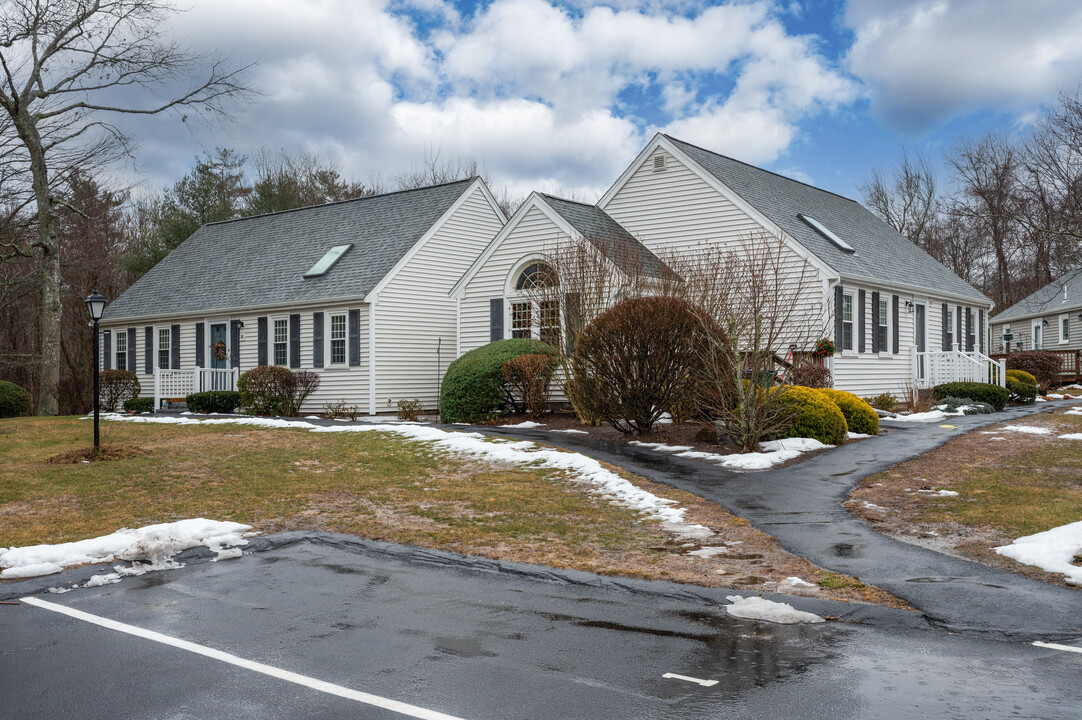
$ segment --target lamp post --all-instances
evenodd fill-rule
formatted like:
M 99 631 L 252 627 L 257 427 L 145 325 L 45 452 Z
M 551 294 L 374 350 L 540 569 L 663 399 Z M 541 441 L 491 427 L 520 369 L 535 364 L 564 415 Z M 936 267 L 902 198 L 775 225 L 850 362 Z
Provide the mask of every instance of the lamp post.
M 99 426 L 99 369 L 100 365 L 99 352 L 99 322 L 102 316 L 107 301 L 105 297 L 99 294 L 95 289 L 91 295 L 86 298 L 85 302 L 90 316 L 93 322 L 94 381 L 93 393 L 94 397 L 94 445 L 95 453 L 99 450 L 100 443 Z

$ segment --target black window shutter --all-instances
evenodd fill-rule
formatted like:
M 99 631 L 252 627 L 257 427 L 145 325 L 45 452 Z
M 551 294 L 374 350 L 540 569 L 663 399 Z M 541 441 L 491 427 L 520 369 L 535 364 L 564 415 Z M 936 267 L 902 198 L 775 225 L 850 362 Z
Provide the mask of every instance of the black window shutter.
M 898 354 L 900 350 L 899 313 L 899 297 L 896 295 L 892 295 L 892 304 L 893 336 L 892 340 L 893 354 Z
M 128 346 L 127 353 L 127 370 L 133 373 L 137 372 L 136 343 L 137 329 L 133 327 L 127 329 L 127 342 Z
M 257 324 L 257 365 L 264 366 L 268 364 L 268 317 L 258 317 Z
M 230 350 L 229 355 L 231 368 L 240 368 L 239 358 L 240 354 L 240 328 L 242 324 L 240 320 L 231 320 L 230 325 Z
M 877 353 L 882 352 L 884 348 L 880 348 L 879 315 L 880 293 L 877 291 L 873 291 L 872 296 L 872 352 Z
M 361 364 L 360 353 L 360 310 L 356 309 L 351 309 L 348 314 L 349 366 L 358 366 Z
M 834 300 L 835 310 L 835 343 L 837 351 L 842 351 L 843 327 L 843 299 L 844 291 L 843 286 L 839 285 L 835 287 L 835 296 Z
M 195 328 L 195 363 L 196 367 L 203 368 L 205 365 L 205 323 L 196 323 Z
M 313 312 L 313 344 L 312 357 L 313 367 L 320 368 L 324 366 L 324 328 L 323 326 L 324 312 Z
M 301 364 L 300 335 L 300 314 L 290 314 L 288 320 L 289 330 L 289 364 L 290 368 L 300 368 Z
M 956 334 L 954 340 L 954 344 L 957 344 L 960 349 L 964 349 L 964 344 L 965 342 L 963 334 L 963 308 L 959 305 L 956 309 L 957 320 L 956 324 L 957 328 Z
M 862 353 L 866 352 L 866 291 L 862 289 L 858 293 L 859 310 L 858 311 L 858 352 Z
M 984 313 L 983 309 L 978 309 L 978 351 L 983 354 L 985 351 L 985 346 Z
M 144 330 L 145 345 L 144 350 L 144 370 L 145 374 L 152 375 L 154 371 L 154 328 L 151 326 L 146 326 Z
M 965 320 L 966 326 L 965 341 L 965 352 L 972 352 L 974 348 L 972 334 L 973 331 L 972 312 L 971 308 L 965 308 Z
M 950 333 L 948 314 L 948 305 L 943 302 L 941 310 L 941 322 L 942 326 L 941 341 L 941 348 L 943 351 L 947 351 L 951 350 L 948 340 L 949 331 Z
M 111 330 L 105 330 L 102 334 L 103 360 L 103 369 L 108 370 L 112 369 Z
M 503 339 L 504 333 L 504 325 L 503 298 L 494 298 L 490 300 L 490 342 L 494 342 Z
M 578 327 L 581 322 L 581 293 L 567 293 L 564 298 L 565 331 L 564 334 L 567 355 L 570 356 L 573 352 L 575 343 L 577 339 L 576 335 Z
M 170 369 L 180 369 L 180 324 L 172 324 L 170 330 L 171 339 L 170 350 Z

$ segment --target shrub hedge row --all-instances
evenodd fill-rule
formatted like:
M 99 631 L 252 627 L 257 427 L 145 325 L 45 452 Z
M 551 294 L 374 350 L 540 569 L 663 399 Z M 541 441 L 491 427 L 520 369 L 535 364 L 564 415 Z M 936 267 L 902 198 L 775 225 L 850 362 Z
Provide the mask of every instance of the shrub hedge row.
M 154 398 L 132 398 L 124 401 L 123 408 L 125 411 L 137 413 L 150 412 L 154 411 Z
M 993 384 L 970 382 L 956 382 L 937 385 L 933 389 L 933 394 L 936 399 L 941 401 L 949 397 L 962 398 L 988 403 L 997 411 L 1002 411 L 1010 396 L 1008 389 Z
M 236 391 L 206 391 L 187 395 L 185 399 L 187 410 L 193 413 L 200 414 L 221 413 L 225 414 L 234 412 L 240 405 L 240 393 Z

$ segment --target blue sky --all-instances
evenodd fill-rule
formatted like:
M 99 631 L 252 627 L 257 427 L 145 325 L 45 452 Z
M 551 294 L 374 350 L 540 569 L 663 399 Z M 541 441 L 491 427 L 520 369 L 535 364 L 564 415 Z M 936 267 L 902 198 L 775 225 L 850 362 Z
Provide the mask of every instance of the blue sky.
M 236 124 L 186 127 L 167 115 L 131 127 L 141 142 L 135 156 L 142 189 L 156 190 L 191 169 L 193 155 L 221 144 L 252 155 L 259 148 L 314 151 L 337 163 L 348 178 L 390 178 L 418 163 L 426 152 L 478 160 L 491 182 L 520 197 L 535 189 L 593 200 L 610 184 L 654 133 L 659 131 L 852 197 L 874 167 L 887 168 L 899 158 L 903 145 L 934 158 L 965 137 L 991 130 L 1021 134 L 1061 90 L 1074 91 L 1082 78 L 1082 4 L 1076 0 L 824 0 L 724 2 L 498 0 L 459 3 L 429 0 L 195 0 L 167 30 L 199 51 L 228 53 L 235 63 L 258 61 L 250 76 L 261 97 L 236 111 Z

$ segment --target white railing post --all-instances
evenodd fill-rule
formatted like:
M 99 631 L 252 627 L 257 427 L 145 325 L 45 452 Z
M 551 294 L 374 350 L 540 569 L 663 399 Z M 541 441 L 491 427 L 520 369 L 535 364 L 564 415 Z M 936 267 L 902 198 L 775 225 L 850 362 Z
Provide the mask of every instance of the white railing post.
M 999 375 L 998 379 L 1000 387 L 1006 387 L 1006 374 L 1005 359 L 1001 358 L 998 362 L 999 368 Z
M 154 412 L 158 412 L 161 408 L 161 377 L 160 368 L 154 368 Z

